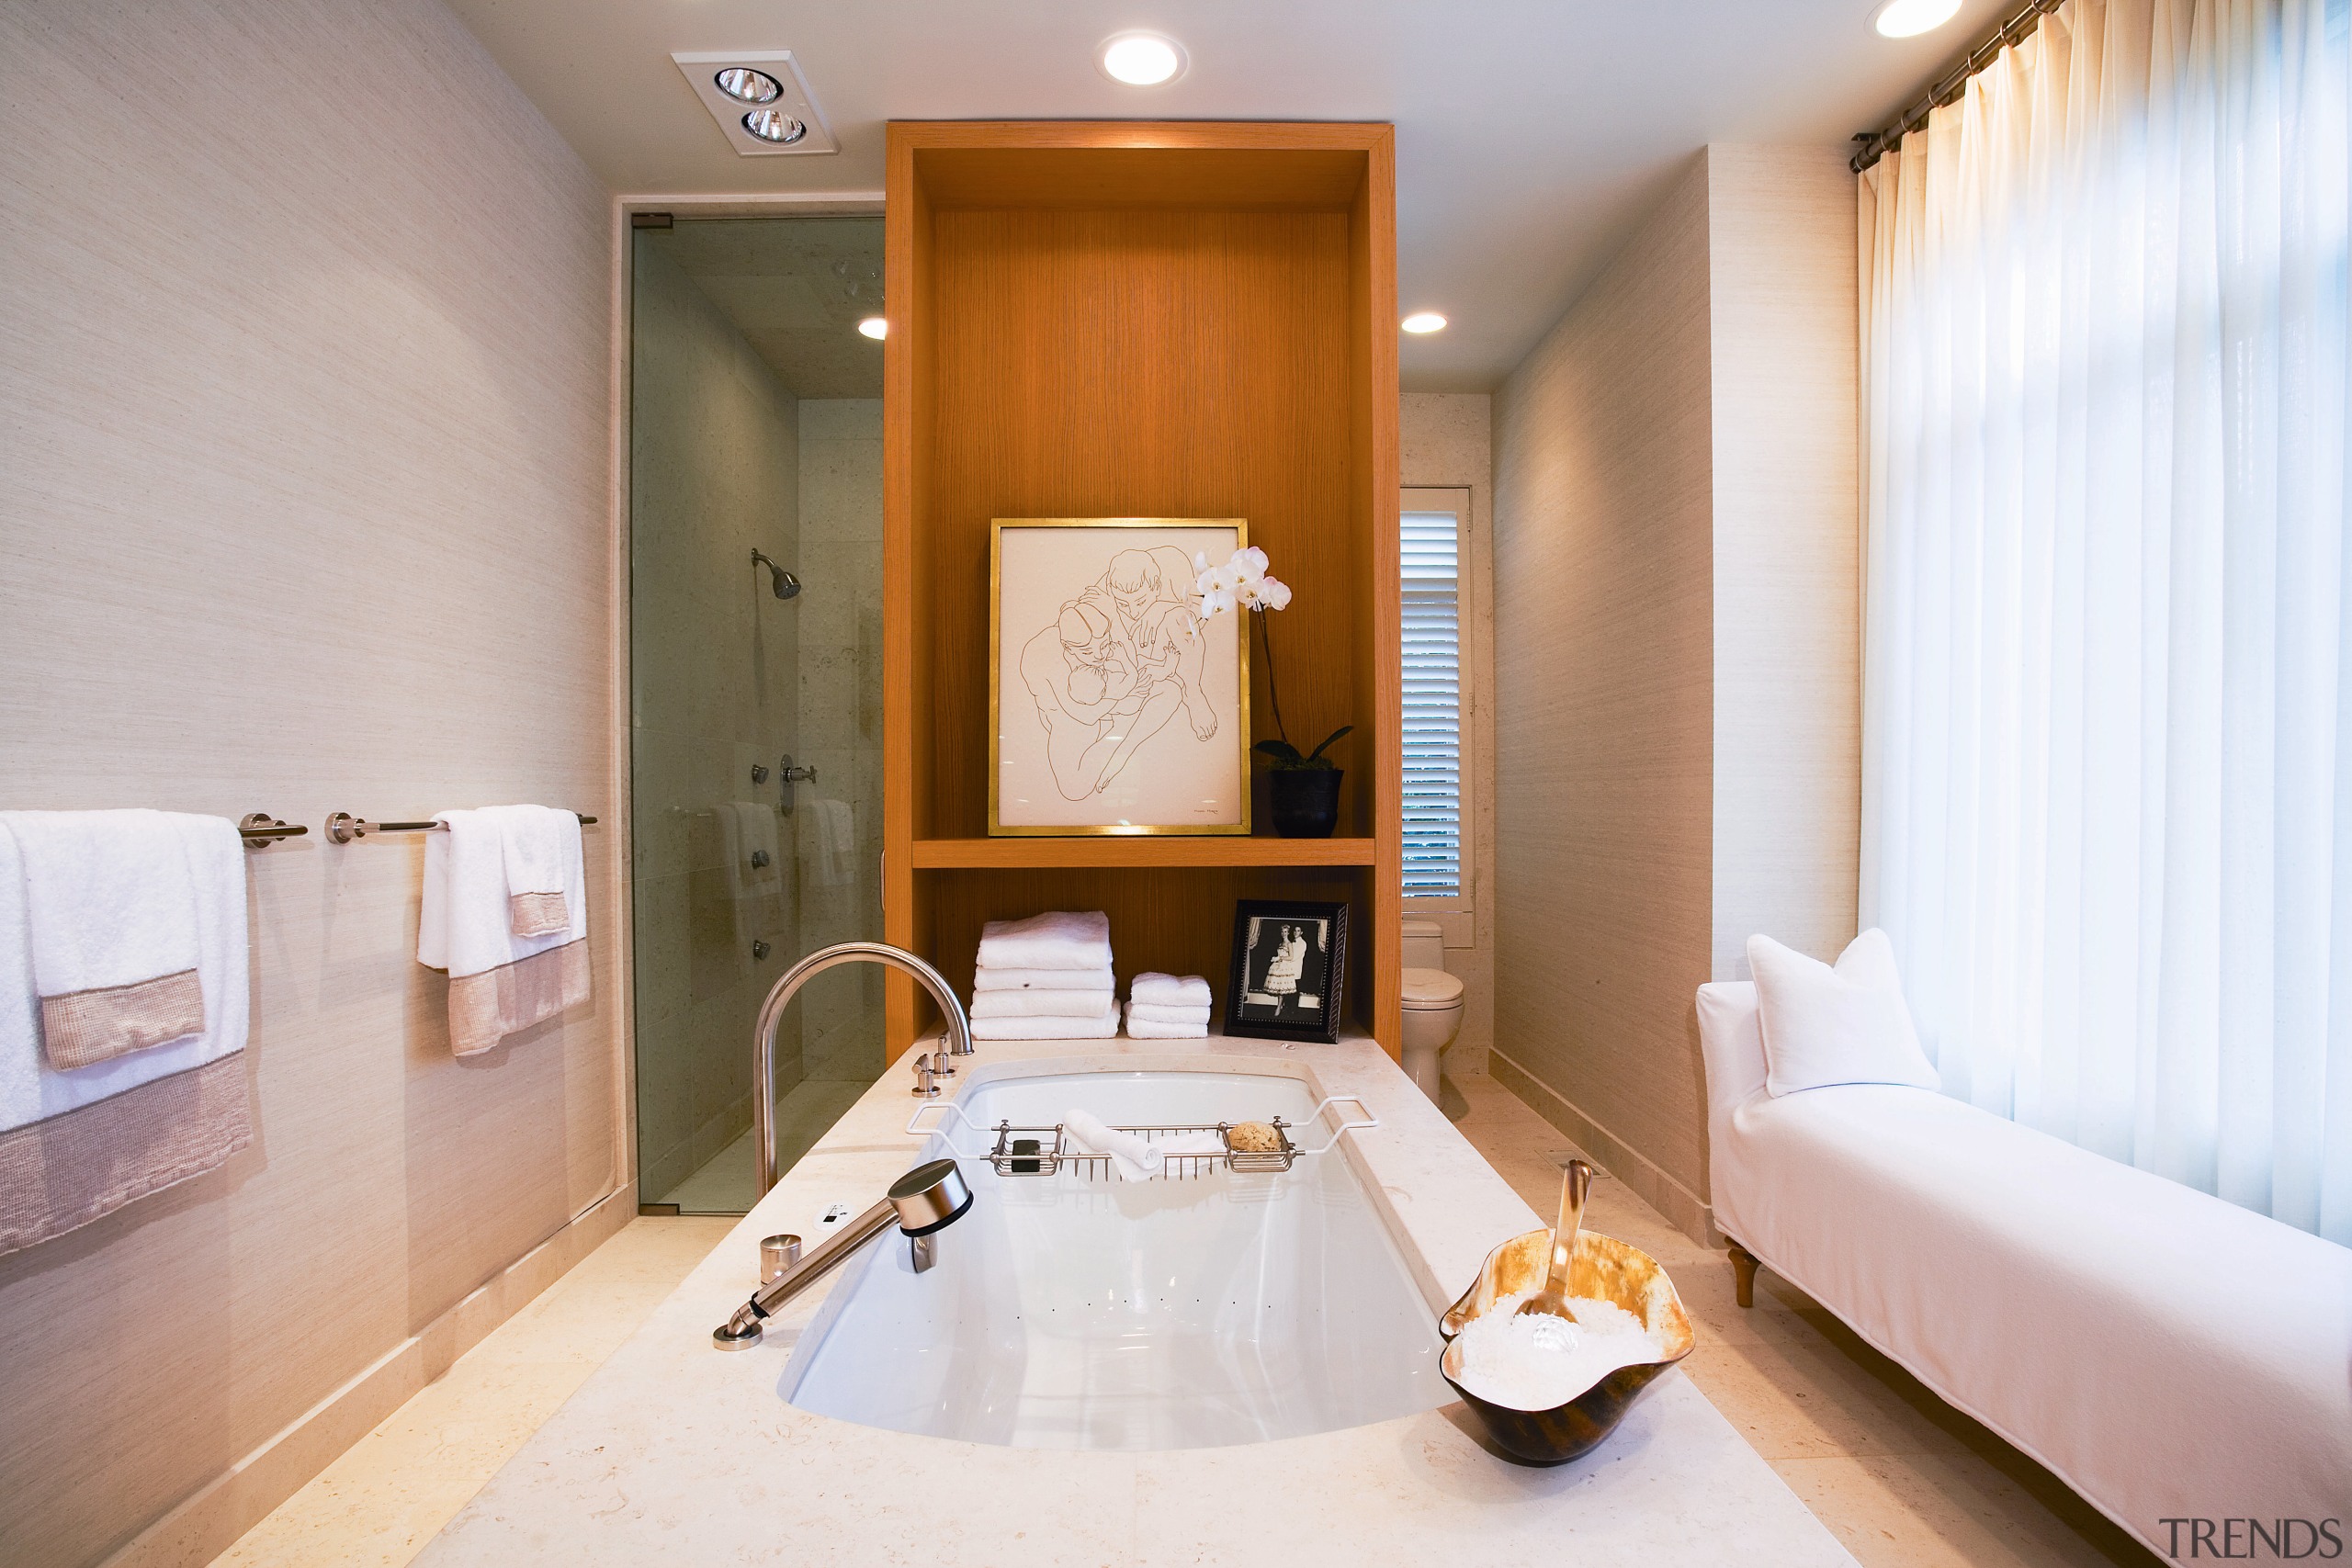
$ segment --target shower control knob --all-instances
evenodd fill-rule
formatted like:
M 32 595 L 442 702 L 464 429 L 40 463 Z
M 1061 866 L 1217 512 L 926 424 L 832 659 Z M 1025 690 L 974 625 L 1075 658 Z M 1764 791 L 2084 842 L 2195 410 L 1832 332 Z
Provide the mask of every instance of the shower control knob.
M 771 858 L 764 850 L 754 850 L 751 859 L 751 864 L 755 869 L 765 869 L 771 863 Z
M 755 939 L 752 945 L 752 955 L 755 961 L 763 961 L 769 954 L 772 950 L 769 944 L 763 941 Z
M 755 763 L 751 768 L 751 777 L 753 784 L 761 784 L 765 782 L 768 776 L 768 769 L 764 764 Z

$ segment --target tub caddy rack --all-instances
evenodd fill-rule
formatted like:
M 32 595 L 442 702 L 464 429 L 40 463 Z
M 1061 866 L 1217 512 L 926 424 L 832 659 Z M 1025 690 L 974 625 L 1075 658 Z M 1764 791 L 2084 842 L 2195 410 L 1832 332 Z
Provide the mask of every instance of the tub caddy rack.
M 1236 1175 L 1287 1172 L 1298 1158 L 1327 1153 L 1344 1133 L 1378 1128 L 1381 1122 L 1357 1096 L 1341 1095 L 1326 1098 L 1302 1123 L 1292 1124 L 1278 1115 L 1266 1120 L 1282 1144 L 1277 1150 L 1239 1149 L 1231 1144 L 1232 1123 L 1121 1125 L 1113 1129 L 1155 1143 L 1177 1139 L 1198 1140 L 1213 1135 L 1220 1147 L 1209 1152 L 1163 1154 L 1153 1179 L 1185 1179 L 1221 1168 Z M 1001 1178 L 1050 1177 L 1069 1168 L 1091 1182 L 1114 1176 L 1113 1156 L 1079 1147 L 1061 1123 L 1021 1127 L 1002 1119 L 992 1126 L 971 1122 L 954 1102 L 919 1106 L 905 1129 L 910 1135 L 937 1134 L 958 1157 L 985 1158 Z M 1352 1104 L 1361 1119 L 1342 1121 L 1319 1145 L 1302 1148 L 1292 1137 L 1318 1123 L 1324 1111 L 1342 1100 Z M 984 1155 L 956 1148 L 949 1130 L 949 1118 L 992 1142 Z M 923 1116 L 933 1110 L 946 1114 L 926 1124 Z

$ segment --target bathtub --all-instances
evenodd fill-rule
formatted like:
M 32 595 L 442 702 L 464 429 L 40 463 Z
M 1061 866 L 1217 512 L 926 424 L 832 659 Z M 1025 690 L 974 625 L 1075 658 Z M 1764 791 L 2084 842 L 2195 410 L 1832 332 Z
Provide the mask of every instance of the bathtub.
M 777 1390 L 795 1407 L 873 1427 L 1018 1448 L 1141 1451 L 1216 1447 L 1304 1436 L 1429 1411 L 1453 1399 L 1437 1369 L 1442 1342 L 1404 1258 L 1340 1149 L 1299 1158 L 1289 1171 L 1240 1176 L 1216 1168 L 1196 1176 L 1129 1182 L 1069 1168 L 1050 1176 L 999 1176 L 985 1158 L 992 1141 L 949 1119 L 955 1132 L 933 1135 L 922 1157 L 956 1156 L 976 1195 L 972 1212 L 938 1235 L 935 1266 L 919 1275 L 895 1230 L 854 1258 L 796 1346 Z M 967 1087 L 956 1105 L 969 1123 L 1051 1126 L 1076 1106 L 1122 1125 L 1309 1119 L 1317 1101 L 1295 1077 L 1234 1072 L 1131 1071 L 1011 1076 Z M 1329 1137 L 1328 1122 L 1295 1138 L 1310 1149 Z

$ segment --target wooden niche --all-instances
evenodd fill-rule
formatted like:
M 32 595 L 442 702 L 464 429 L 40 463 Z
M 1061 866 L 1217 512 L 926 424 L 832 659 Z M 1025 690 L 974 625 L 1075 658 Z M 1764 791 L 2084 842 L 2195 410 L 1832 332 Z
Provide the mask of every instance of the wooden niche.
M 886 926 L 888 940 L 925 955 L 967 995 L 981 922 L 1058 908 L 1107 909 L 1121 983 L 1148 968 L 1208 976 L 1221 1013 L 1234 900 L 1245 897 L 1344 898 L 1351 903 L 1348 1023 L 1397 1053 L 1402 789 L 1392 128 L 1372 124 L 899 122 L 888 127 L 886 384 Z M 1297 596 L 1270 629 L 1291 737 L 1306 744 L 1347 722 L 1339 837 L 1306 841 L 1272 836 L 1260 784 L 1253 837 L 988 838 L 989 525 L 994 517 L 1242 517 Z M 888 1017 L 893 1058 L 933 1021 L 910 982 L 893 976 Z M 1252 659 L 1252 739 L 1274 734 L 1261 661 Z

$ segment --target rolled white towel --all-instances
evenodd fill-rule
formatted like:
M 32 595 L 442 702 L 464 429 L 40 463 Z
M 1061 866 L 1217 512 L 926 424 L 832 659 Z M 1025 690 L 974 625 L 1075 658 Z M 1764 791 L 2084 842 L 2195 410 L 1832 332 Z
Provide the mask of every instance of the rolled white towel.
M 1204 1009 L 1212 1004 L 1211 989 L 1205 978 L 1198 976 L 1177 976 L 1159 972 L 1145 972 L 1136 976 L 1130 987 L 1130 999 L 1135 1002 L 1158 1007 L 1196 1006 Z
M 1097 1018 L 1088 1019 L 1046 1016 L 972 1018 L 971 1032 L 976 1040 L 1084 1040 L 1114 1038 L 1118 1032 L 1119 1015 L 1114 1006 Z
M 1211 1010 L 1207 1005 L 1174 1007 L 1159 1006 L 1131 1000 L 1127 1011 L 1129 1020 L 1168 1024 L 1207 1023 L 1211 1017 Z
M 1082 1108 L 1065 1111 L 1061 1123 L 1066 1139 L 1079 1145 L 1075 1152 L 1107 1155 L 1119 1174 L 1126 1180 L 1142 1180 L 1159 1173 L 1162 1167 L 1162 1153 L 1140 1135 L 1114 1128 Z
M 1113 965 L 1107 915 L 1102 912 L 1070 912 L 1050 911 L 1021 920 L 987 921 L 978 953 L 978 965 L 1000 969 L 1100 969 Z
M 1181 1022 L 1167 1022 L 1136 1016 L 1131 1005 L 1126 1021 L 1126 1033 L 1132 1039 L 1172 1039 L 1204 1038 L 1207 1034 L 1207 1021 L 1204 1016 L 1193 1021 Z
M 1096 1018 L 1114 1007 L 1114 992 L 1108 989 L 975 991 L 969 1015 L 972 1019 L 1022 1017 Z
M 1108 964 L 1096 969 L 994 968 L 984 964 L 976 969 L 974 982 L 975 992 L 1035 989 L 1071 989 L 1075 988 L 1110 990 L 1115 988 L 1114 974 Z

